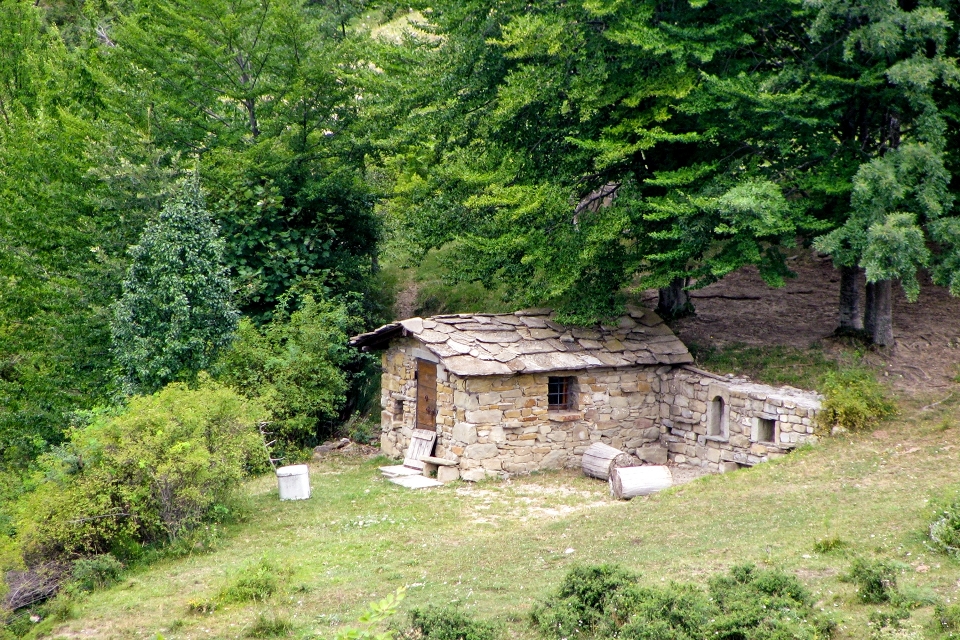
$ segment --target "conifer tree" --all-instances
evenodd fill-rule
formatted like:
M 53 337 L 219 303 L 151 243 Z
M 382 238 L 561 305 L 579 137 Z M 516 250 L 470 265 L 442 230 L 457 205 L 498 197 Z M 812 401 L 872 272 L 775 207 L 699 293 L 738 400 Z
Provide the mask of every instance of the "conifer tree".
M 207 211 L 196 178 L 183 180 L 176 195 L 167 202 L 156 221 L 146 227 L 138 243 L 129 250 L 132 262 L 123 285 L 123 294 L 115 305 L 112 329 L 114 354 L 120 371 L 121 384 L 127 393 L 152 393 L 172 381 L 191 379 L 199 371 L 209 366 L 217 352 L 230 341 L 238 323 L 238 314 L 231 300 L 232 287 L 223 258 L 224 246 L 215 223 Z

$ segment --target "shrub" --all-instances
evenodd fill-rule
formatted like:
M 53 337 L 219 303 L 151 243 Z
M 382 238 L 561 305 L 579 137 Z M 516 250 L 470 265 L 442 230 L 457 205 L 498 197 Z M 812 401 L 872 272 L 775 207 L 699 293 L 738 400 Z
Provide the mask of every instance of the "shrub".
M 815 614 L 809 594 L 796 578 L 775 570 L 764 570 L 748 565 L 733 568 L 729 574 L 711 578 L 707 591 L 695 585 L 674 583 L 663 586 L 646 587 L 638 584 L 638 577 L 613 566 L 578 568 L 569 573 L 557 593 L 533 609 L 533 621 L 544 636 L 561 639 L 578 636 L 603 638 L 616 637 L 628 640 L 676 639 L 718 637 L 729 638 L 820 638 L 829 636 L 834 627 L 832 622 Z
M 542 634 L 562 638 L 574 637 L 583 634 L 590 634 L 603 620 L 608 608 L 608 603 L 618 592 L 631 586 L 638 580 L 638 576 L 615 565 L 577 566 L 568 572 L 556 593 L 544 603 L 536 605 L 531 613 L 533 623 L 538 627 Z
M 93 412 L 87 416 L 87 423 L 71 430 L 67 444 L 40 458 L 35 489 L 18 502 L 18 538 L 28 565 L 52 559 L 104 554 L 146 543 L 171 543 L 190 535 L 218 514 L 217 505 L 228 503 L 246 473 L 265 466 L 264 453 L 255 424 L 267 415 L 262 407 L 207 379 L 202 379 L 198 388 L 190 389 L 178 382 L 153 395 L 133 398 L 125 409 Z
M 253 624 L 246 632 L 246 637 L 262 639 L 279 637 L 289 635 L 293 630 L 293 624 L 285 618 L 274 616 L 267 616 L 261 613 Z
M 824 554 L 834 553 L 842 551 L 848 547 L 848 545 L 845 541 L 838 537 L 833 537 L 816 541 L 813 546 L 813 550 L 815 553 Z
M 115 557 L 108 553 L 87 558 L 79 559 L 73 562 L 72 581 L 75 588 L 84 591 L 92 591 L 105 588 L 117 582 L 119 579 L 124 567 Z
M 181 182 L 178 193 L 165 205 L 158 218 L 144 229 L 137 245 L 130 248 L 131 264 L 123 284 L 123 294 L 114 306 L 112 329 L 114 354 L 121 371 L 121 381 L 127 393 L 153 393 L 171 381 L 192 379 L 202 369 L 209 367 L 219 350 L 230 342 L 239 315 L 231 301 L 232 287 L 224 260 L 224 243 L 218 235 L 218 228 L 205 207 L 196 177 Z
M 359 321 L 350 315 L 346 305 L 305 296 L 302 307 L 291 314 L 284 313 L 281 308 L 268 324 L 259 329 L 248 318 L 241 321 L 235 342 L 223 355 L 216 369 L 218 378 L 248 397 L 259 399 L 272 413 L 271 430 L 285 443 L 301 446 L 314 445 L 322 426 L 328 431 L 339 419 L 350 383 L 348 369 L 360 355 L 347 346 L 350 327 L 359 326 Z
M 494 624 L 478 620 L 456 609 L 431 607 L 431 608 L 413 610 L 410 615 L 410 630 L 403 635 L 407 638 L 420 638 L 424 640 L 497 640 L 502 634 L 501 628 Z
M 935 630 L 939 632 L 950 632 L 946 637 L 951 639 L 960 638 L 960 604 L 946 604 L 941 602 L 937 604 L 934 609 L 934 615 L 932 620 Z
M 938 551 L 955 557 L 960 556 L 960 496 L 938 506 L 929 527 L 928 532 L 932 547 Z
M 873 373 L 867 370 L 858 368 L 849 368 L 825 374 L 821 388 L 825 396 L 821 411 L 818 416 L 819 427 L 828 432 L 837 426 L 851 431 L 863 430 L 875 424 L 881 419 L 894 413 L 895 406 L 885 398 L 885 389 L 876 379 Z
M 897 578 L 901 567 L 896 563 L 885 560 L 870 560 L 862 558 L 855 558 L 845 579 L 857 586 L 858 598 L 861 602 L 868 604 L 880 604 L 890 602 L 897 597 Z
M 344 627 L 335 635 L 335 640 L 392 640 L 395 634 L 393 630 L 378 631 L 376 627 L 396 614 L 400 603 L 405 595 L 406 587 L 399 587 L 396 592 L 376 602 L 370 604 L 367 609 L 360 617 L 357 622 L 357 626 Z
M 280 578 L 285 572 L 279 569 L 271 562 L 265 559 L 261 560 L 240 570 L 232 583 L 220 591 L 216 601 L 225 604 L 241 603 L 264 601 L 276 593 L 280 587 Z

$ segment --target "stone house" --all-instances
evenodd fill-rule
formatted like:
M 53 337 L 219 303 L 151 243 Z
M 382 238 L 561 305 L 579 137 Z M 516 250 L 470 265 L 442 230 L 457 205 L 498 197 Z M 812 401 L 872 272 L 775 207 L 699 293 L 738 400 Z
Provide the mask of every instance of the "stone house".
M 693 360 L 686 347 L 654 312 L 634 307 L 613 326 L 571 327 L 558 324 L 549 309 L 532 309 L 509 314 L 464 314 L 405 319 L 352 338 L 350 344 L 366 351 L 382 350 L 381 447 L 386 456 L 402 457 L 416 428 L 437 432 L 434 456 L 453 461 L 462 479 L 471 480 L 581 464 L 580 456 L 592 442 L 602 441 L 652 463 L 672 462 L 700 466 L 715 472 L 756 464 L 783 454 L 802 443 L 814 441 L 814 418 L 821 404 L 816 394 L 787 387 L 776 388 L 704 372 L 691 366 Z

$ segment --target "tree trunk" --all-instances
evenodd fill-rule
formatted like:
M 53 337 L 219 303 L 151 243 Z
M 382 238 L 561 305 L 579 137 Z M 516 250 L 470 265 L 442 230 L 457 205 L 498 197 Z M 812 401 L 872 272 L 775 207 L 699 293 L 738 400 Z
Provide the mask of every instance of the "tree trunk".
M 618 449 L 600 442 L 591 444 L 582 457 L 582 469 L 585 475 L 604 480 L 608 479 L 612 470 L 621 467 L 637 466 L 638 462 L 636 458 Z
M 612 470 L 609 479 L 611 495 L 618 499 L 629 499 L 633 497 L 650 494 L 670 487 L 673 483 L 672 474 L 668 466 L 641 466 L 620 468 Z
M 677 277 L 672 281 L 668 287 L 659 289 L 658 294 L 658 305 L 656 311 L 663 319 L 670 319 L 693 315 L 694 309 L 689 294 L 684 288 L 689 284 L 688 279 L 683 277 Z
M 892 280 L 880 280 L 874 284 L 873 307 L 873 326 L 871 334 L 872 340 L 875 345 L 883 347 L 893 346 L 894 342 L 892 319 Z
M 867 282 L 865 288 L 865 303 L 863 329 L 872 339 L 875 330 L 876 322 L 876 308 L 875 299 L 876 283 Z
M 848 333 L 862 330 L 865 326 L 861 317 L 860 298 L 860 285 L 859 281 L 860 269 L 856 267 L 848 267 L 842 266 L 840 270 L 839 326 L 836 333 Z

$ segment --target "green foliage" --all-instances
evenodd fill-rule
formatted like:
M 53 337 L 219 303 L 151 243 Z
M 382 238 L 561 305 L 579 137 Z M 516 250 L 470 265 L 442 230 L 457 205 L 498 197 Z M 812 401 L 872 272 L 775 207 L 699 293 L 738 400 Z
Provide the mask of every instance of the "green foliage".
M 843 551 L 849 546 L 847 542 L 838 537 L 834 537 L 830 538 L 826 538 L 816 541 L 813 546 L 813 551 L 820 554 L 825 554 L 838 553 Z
M 672 583 L 667 586 L 646 587 L 640 584 L 639 577 L 614 566 L 606 565 L 598 567 L 579 567 L 570 571 L 556 593 L 533 609 L 532 620 L 543 635 L 558 639 L 576 637 L 617 637 L 635 640 L 652 640 L 662 638 L 688 639 L 713 637 L 762 638 L 822 638 L 831 635 L 833 623 L 815 613 L 811 596 L 796 578 L 775 570 L 762 570 L 750 565 L 734 567 L 729 574 L 711 577 L 706 591 L 694 585 Z
M 165 205 L 157 220 L 146 227 L 138 244 L 130 248 L 132 262 L 123 286 L 123 294 L 114 307 L 113 340 L 115 357 L 120 368 L 124 388 L 129 393 L 152 393 L 172 381 L 193 379 L 200 370 L 209 366 L 220 349 L 230 342 L 239 316 L 231 301 L 232 288 L 223 261 L 224 246 L 216 226 L 205 208 L 197 181 L 188 179 L 181 183 L 179 193 Z
M 498 640 L 503 634 L 503 630 L 495 624 L 479 620 L 457 609 L 432 607 L 424 609 L 414 609 L 410 614 L 410 627 L 402 634 L 401 638 L 429 640 Z
M 74 561 L 71 577 L 73 586 L 82 591 L 92 591 L 105 588 L 117 582 L 124 568 L 122 563 L 109 553 L 85 558 L 80 558 Z
M 935 503 L 935 510 L 929 526 L 928 533 L 932 547 L 938 551 L 960 558 L 960 495 L 950 500 L 940 500 Z
M 960 636 L 960 604 L 948 604 L 941 602 L 936 604 L 932 621 L 935 632 L 946 632 L 942 637 L 946 640 L 954 640 Z
M 859 601 L 866 604 L 881 604 L 895 601 L 898 593 L 897 586 L 897 578 L 901 571 L 901 565 L 887 560 L 871 560 L 857 557 L 853 562 L 845 579 L 856 586 Z
M 281 637 L 289 635 L 294 629 L 293 625 L 290 620 L 276 615 L 269 616 L 263 613 L 261 613 L 245 634 L 246 637 L 260 639 Z
M 288 572 L 283 571 L 267 559 L 262 559 L 241 569 L 228 586 L 221 590 L 217 597 L 217 602 L 223 604 L 241 604 L 249 602 L 263 602 L 279 591 L 282 579 Z
M 818 416 L 819 426 L 825 430 L 841 427 L 851 431 L 863 430 L 874 425 L 881 419 L 894 413 L 896 408 L 893 402 L 887 399 L 887 390 L 877 380 L 873 372 L 862 368 L 849 368 L 827 373 L 820 388 L 825 397 L 821 411 Z
M 139 88 L 122 95 L 123 106 L 131 113 L 153 112 L 153 117 L 139 126 L 161 144 L 187 152 L 203 149 L 203 181 L 209 192 L 210 208 L 222 227 L 226 260 L 236 280 L 243 310 L 260 320 L 267 319 L 282 294 L 305 278 L 318 280 L 334 294 L 363 291 L 373 270 L 380 224 L 373 212 L 374 198 L 363 174 L 364 137 L 357 134 L 361 85 L 368 66 L 361 60 L 363 36 L 344 38 L 345 4 L 281 0 L 277 2 L 210 0 L 187 3 L 165 0 L 139 4 L 119 18 L 113 35 L 118 45 L 112 53 L 122 64 L 125 84 Z
M 366 610 L 359 618 L 356 626 L 350 626 L 340 629 L 335 636 L 335 640 L 393 640 L 395 633 L 391 630 L 381 631 L 377 628 L 397 613 L 400 604 L 405 597 L 406 587 L 399 587 L 397 591 L 376 602 L 371 603 Z
M 241 320 L 236 340 L 224 354 L 217 367 L 219 379 L 248 397 L 257 399 L 270 410 L 273 420 L 269 430 L 287 444 L 296 446 L 313 445 L 323 434 L 329 434 L 342 415 L 351 383 L 360 382 L 362 368 L 372 359 L 347 345 L 349 335 L 361 325 L 361 320 L 350 314 L 347 305 L 306 295 L 300 309 L 288 314 L 280 308 L 268 324 L 258 328 L 248 319 Z
M 96 411 L 86 415 L 86 423 L 71 430 L 68 442 L 40 458 L 33 490 L 18 501 L 17 536 L 27 562 L 119 552 L 134 544 L 169 543 L 195 535 L 219 515 L 218 505 L 228 503 L 247 472 L 265 467 L 263 450 L 255 425 L 267 415 L 262 407 L 207 379 L 201 379 L 199 387 L 193 390 L 180 383 L 171 384 L 152 396 L 133 397 L 125 408 Z

